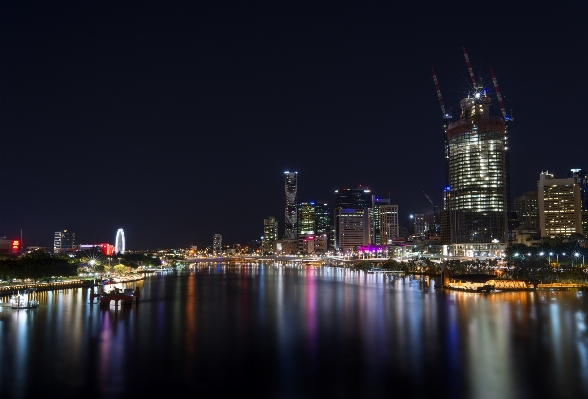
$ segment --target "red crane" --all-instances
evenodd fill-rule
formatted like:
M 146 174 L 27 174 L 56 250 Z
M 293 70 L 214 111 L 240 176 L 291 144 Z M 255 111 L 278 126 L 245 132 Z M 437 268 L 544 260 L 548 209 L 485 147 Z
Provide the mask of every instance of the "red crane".
M 477 87 L 476 81 L 474 76 L 473 72 L 468 55 L 464 46 L 462 48 L 466 62 L 468 69 L 472 82 L 474 90 L 475 91 Z
M 442 112 L 444 118 L 446 118 L 446 114 L 444 105 L 438 82 L 435 71 L 432 63 L 431 65 L 433 77 L 433 78 L 435 85 Z
M 490 67 L 491 75 L 492 75 L 492 79 L 497 96 L 500 108 L 504 119 L 506 120 L 507 118 L 506 112 L 504 107 L 502 98 L 497 81 L 497 80 L 493 71 L 492 67 Z

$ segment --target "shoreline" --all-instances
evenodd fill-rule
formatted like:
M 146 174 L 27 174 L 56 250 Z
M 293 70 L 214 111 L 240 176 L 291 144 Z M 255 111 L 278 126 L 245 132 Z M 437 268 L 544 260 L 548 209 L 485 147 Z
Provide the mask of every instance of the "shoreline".
M 100 284 L 93 284 L 91 280 L 86 280 L 76 279 L 74 280 L 57 282 L 47 283 L 28 283 L 16 285 L 0 287 L 0 296 L 7 295 L 12 295 L 17 292 L 23 290 L 33 288 L 37 291 L 47 291 L 72 288 L 90 288 Z M 111 281 L 115 284 L 132 282 L 144 280 L 146 276 L 142 275 L 138 276 L 112 277 Z

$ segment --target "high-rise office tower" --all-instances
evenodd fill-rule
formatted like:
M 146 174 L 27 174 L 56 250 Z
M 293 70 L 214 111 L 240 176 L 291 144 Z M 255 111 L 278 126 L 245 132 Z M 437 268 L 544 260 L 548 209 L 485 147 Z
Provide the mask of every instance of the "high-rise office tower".
M 573 177 L 561 179 L 555 179 L 552 174 L 541 172 L 538 184 L 538 192 L 539 224 L 541 237 L 554 237 L 559 236 L 563 237 L 568 236 L 573 233 L 582 233 L 581 187 L 576 183 Z
M 414 219 L 414 235 L 417 236 L 423 236 L 425 232 L 425 215 L 423 214 L 414 214 L 413 221 Z
M 298 231 L 297 238 L 298 236 L 298 244 L 299 252 L 308 254 L 314 252 L 315 219 L 315 206 L 314 202 L 305 202 L 299 204 L 297 217 Z
M 581 209 L 582 217 L 582 234 L 586 237 L 588 237 L 588 174 L 585 170 L 579 169 L 571 169 L 570 174 L 574 180 L 575 184 L 578 185 L 580 192 Z
M 359 246 L 364 246 L 369 244 L 369 225 L 368 208 L 358 209 L 342 208 L 338 208 L 337 246 L 341 251 L 346 252 L 356 251 Z
M 75 252 L 76 248 L 77 248 L 75 240 L 75 233 L 67 230 L 59 231 L 54 233 L 54 253 L 60 253 Z
M 539 228 L 539 216 L 538 195 L 538 191 L 533 191 L 529 192 L 526 192 L 522 195 L 514 198 L 514 211 L 516 212 L 519 223 L 521 226 Z
M 369 211 L 370 235 L 370 243 L 376 245 L 385 242 L 381 242 L 381 206 L 390 204 L 390 198 L 378 198 L 374 195 L 372 195 L 372 201 Z
M 304 202 L 300 203 L 297 212 L 298 236 L 310 234 L 315 234 L 315 202 Z
M 278 236 L 278 223 L 274 217 L 270 215 L 270 217 L 264 220 L 264 236 L 262 245 L 262 249 L 264 253 L 273 254 L 275 251 L 275 244 L 277 240 Z
M 284 239 L 297 239 L 297 172 L 291 172 L 285 171 L 285 228 Z
M 398 210 L 398 205 L 391 205 L 387 204 L 380 207 L 380 243 L 384 245 L 392 244 L 393 238 L 399 238 Z
M 124 232 L 122 228 L 121 228 L 117 230 L 117 231 L 115 239 L 115 250 L 114 250 L 116 254 L 121 253 L 119 254 L 124 254 L 126 245 Z
M 360 186 L 356 189 L 348 189 L 336 190 L 335 195 L 335 208 L 334 212 L 335 226 L 335 247 L 347 251 L 357 246 L 369 244 L 370 239 L 369 220 L 369 210 L 372 200 L 371 190 Z M 366 235 L 360 239 L 358 234 Z M 365 213 L 365 222 L 361 215 Z
M 446 114 L 435 72 L 433 76 L 444 119 L 446 184 L 444 201 L 445 209 L 441 216 L 442 228 L 450 230 L 450 236 L 442 231 L 442 236 L 450 239 L 451 244 L 482 244 L 501 243 L 506 244 L 509 239 L 507 219 L 510 198 L 509 185 L 508 125 L 510 119 L 506 114 L 494 74 L 491 70 L 494 89 L 502 115 L 498 116 L 490 116 L 490 106 L 492 102 L 484 85 L 476 81 L 467 54 L 463 48 L 472 83 L 470 94 L 460 102 L 461 113 L 459 120 L 451 123 L 451 115 Z M 468 247 L 471 251 L 481 250 L 483 246 L 477 245 Z
M 315 221 L 315 234 L 328 234 L 330 230 L 331 224 L 331 213 L 329 209 L 328 203 L 324 201 L 319 201 L 315 203 L 314 211 Z
M 222 252 L 222 235 L 220 234 L 214 234 L 213 239 L 213 253 L 216 254 L 221 254 Z

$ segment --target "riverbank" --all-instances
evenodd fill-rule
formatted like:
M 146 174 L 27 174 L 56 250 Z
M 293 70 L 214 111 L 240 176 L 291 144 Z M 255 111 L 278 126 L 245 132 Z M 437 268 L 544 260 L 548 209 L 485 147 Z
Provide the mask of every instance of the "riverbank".
M 0 295 L 11 295 L 19 291 L 27 289 L 35 289 L 38 291 L 44 291 L 74 288 L 92 287 L 94 284 L 94 280 L 80 279 L 69 280 L 56 282 L 32 283 L 26 283 L 10 285 L 0 286 Z M 111 278 L 112 283 L 128 283 L 142 280 L 146 277 L 142 273 L 141 275 L 123 276 L 116 276 Z

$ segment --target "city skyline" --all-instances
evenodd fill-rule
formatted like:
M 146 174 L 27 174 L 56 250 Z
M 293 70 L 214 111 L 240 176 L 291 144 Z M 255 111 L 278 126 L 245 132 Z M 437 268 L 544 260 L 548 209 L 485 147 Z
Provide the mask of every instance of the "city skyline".
M 263 219 L 273 214 L 282 229 L 284 209 L 283 171 L 299 171 L 297 201 L 321 200 L 334 203 L 334 190 L 361 185 L 384 197 L 390 191 L 391 203 L 399 205 L 399 226 L 409 226 L 408 214 L 429 214 L 431 207 L 424 191 L 441 210 L 444 183 L 442 120 L 429 65 L 434 64 L 446 107 L 456 118 L 459 101 L 467 91 L 469 78 L 461 48 L 467 48 L 475 75 L 492 91 L 488 66 L 496 73 L 508 112 L 515 118 L 510 127 L 511 199 L 536 189 L 537 177 L 544 170 L 561 177 L 574 168 L 588 168 L 581 88 L 587 80 L 579 67 L 584 59 L 582 21 L 571 5 L 515 7 L 508 11 L 485 4 L 468 4 L 468 10 L 427 3 L 428 8 L 406 3 L 355 5 L 219 5 L 213 4 L 133 5 L 65 4 L 57 9 L 51 2 L 30 8 L 13 3 L 0 5 L 0 60 L 0 133 L 5 151 L 0 159 L 0 236 L 19 237 L 22 227 L 24 245 L 50 246 L 55 231 L 75 231 L 78 243 L 111 242 L 118 227 L 125 229 L 126 247 L 133 250 L 210 245 L 213 234 L 221 233 L 225 243 L 243 243 L 261 236 Z M 482 30 L 464 23 L 474 15 L 485 15 Z M 496 106 L 489 112 L 500 115 Z

